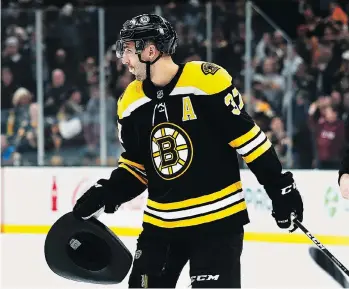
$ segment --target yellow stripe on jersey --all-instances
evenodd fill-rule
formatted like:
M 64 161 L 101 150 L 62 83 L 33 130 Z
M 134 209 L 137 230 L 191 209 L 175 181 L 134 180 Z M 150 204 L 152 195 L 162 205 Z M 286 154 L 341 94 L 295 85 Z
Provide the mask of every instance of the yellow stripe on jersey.
M 219 69 L 213 73 L 204 74 L 202 68 L 205 62 L 199 61 L 191 61 L 186 64 L 173 92 L 177 90 L 179 94 L 194 93 L 194 95 L 196 90 L 200 95 L 200 91 L 205 93 L 209 95 L 218 93 L 223 91 L 228 88 L 232 85 L 232 78 L 228 72 L 223 68 L 215 64 L 213 65 Z
M 245 156 L 243 156 L 243 160 L 244 159 L 246 163 L 250 163 L 252 162 L 263 154 L 272 146 L 271 142 L 267 139 L 264 143 L 252 152 L 249 154 Z
M 129 160 L 124 158 L 125 157 L 120 156 L 119 161 L 117 162 L 122 163 L 124 163 L 135 167 L 141 170 L 144 170 L 144 166 L 135 162 Z
M 233 140 L 229 143 L 229 145 L 235 148 L 239 147 L 246 143 L 252 139 L 258 134 L 260 130 L 259 126 L 255 125 L 251 130 L 239 137 Z
M 148 207 L 160 210 L 170 210 L 181 209 L 199 205 L 214 201 L 215 201 L 236 192 L 242 188 L 242 183 L 239 181 L 219 191 L 206 195 L 181 201 L 168 203 L 159 203 L 148 199 L 147 203 Z
M 246 163 L 251 163 L 266 152 L 272 145 L 268 138 L 260 128 L 256 124 L 252 129 L 243 135 L 229 143 L 232 147 L 236 148 L 238 153 L 242 156 Z
M 119 119 L 121 119 L 125 117 L 130 115 L 132 111 L 143 105 L 151 100 L 150 98 L 146 97 L 144 92 L 142 88 L 142 82 L 140 81 L 134 80 L 136 81 L 131 82 L 126 89 L 121 97 L 119 98 L 117 108 L 117 112 Z
M 198 225 L 211 222 L 222 219 L 235 214 L 244 210 L 246 210 L 247 206 L 245 201 L 234 205 L 220 211 L 202 216 L 181 220 L 171 221 L 167 221 L 156 218 L 152 216 L 147 215 L 145 210 L 144 215 L 143 221 L 158 227 L 167 228 L 171 228 L 186 227 Z
M 122 162 L 119 166 L 119 168 L 123 168 L 125 169 L 138 179 L 139 181 L 146 185 L 147 185 L 147 180 L 140 175 L 136 172 L 130 168 L 130 167 L 123 163 Z

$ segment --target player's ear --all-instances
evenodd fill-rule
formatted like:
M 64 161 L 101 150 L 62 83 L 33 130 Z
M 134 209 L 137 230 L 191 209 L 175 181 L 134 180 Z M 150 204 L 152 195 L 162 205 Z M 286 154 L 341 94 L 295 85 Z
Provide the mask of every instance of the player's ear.
M 150 60 L 154 60 L 153 59 L 156 53 L 155 46 L 156 45 L 151 44 L 150 46 L 149 44 L 149 56 Z
M 148 47 L 148 56 L 150 61 L 153 61 L 156 57 L 156 46 L 154 44 L 150 44 Z

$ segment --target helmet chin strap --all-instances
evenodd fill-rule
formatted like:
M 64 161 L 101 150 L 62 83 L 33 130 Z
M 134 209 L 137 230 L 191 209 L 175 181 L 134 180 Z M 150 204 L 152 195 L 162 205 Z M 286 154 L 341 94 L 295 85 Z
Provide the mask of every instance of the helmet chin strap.
M 150 61 L 145 61 L 141 59 L 141 54 L 138 54 L 139 61 L 146 64 L 146 76 L 150 81 L 150 66 L 159 60 L 163 53 L 161 51 L 157 58 L 153 61 L 152 62 Z

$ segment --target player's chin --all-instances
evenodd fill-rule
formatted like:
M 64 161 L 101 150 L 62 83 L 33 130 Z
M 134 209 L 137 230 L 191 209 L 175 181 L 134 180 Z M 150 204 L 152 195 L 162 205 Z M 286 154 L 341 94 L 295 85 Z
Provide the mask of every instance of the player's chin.
M 135 74 L 137 73 L 134 74 L 136 79 L 139 81 L 144 81 L 145 80 L 145 76 L 142 74 Z

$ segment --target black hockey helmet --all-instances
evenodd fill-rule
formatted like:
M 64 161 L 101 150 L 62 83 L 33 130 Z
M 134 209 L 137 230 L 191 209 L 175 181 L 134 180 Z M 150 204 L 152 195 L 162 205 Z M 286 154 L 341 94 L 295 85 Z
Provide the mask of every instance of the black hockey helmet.
M 44 248 L 45 258 L 48 266 L 54 273 L 64 278 L 76 281 L 101 284 L 120 284 L 127 275 L 132 264 L 132 255 L 119 238 L 107 227 L 93 216 L 87 220 L 83 220 L 76 218 L 71 211 L 59 218 L 52 226 L 47 235 Z
M 163 53 L 170 55 L 174 54 L 176 48 L 178 44 L 178 39 L 177 34 L 171 23 L 159 15 L 153 14 L 143 14 L 132 18 L 132 19 L 125 22 L 120 32 L 120 39 L 116 43 L 116 54 L 119 59 L 123 56 L 124 43 L 130 41 L 135 41 L 136 52 L 141 62 L 148 63 L 142 60 L 140 55 L 144 48 L 147 41 L 152 41 L 160 52 L 160 56 L 149 64 L 153 64 L 160 58 Z

